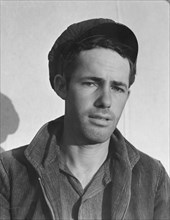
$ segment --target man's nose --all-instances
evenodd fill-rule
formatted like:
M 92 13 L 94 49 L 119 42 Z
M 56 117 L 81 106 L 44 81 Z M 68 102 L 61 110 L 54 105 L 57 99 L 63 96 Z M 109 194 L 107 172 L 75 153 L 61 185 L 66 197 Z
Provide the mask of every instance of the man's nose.
M 110 108 L 111 106 L 112 99 L 111 98 L 111 93 L 110 88 L 102 88 L 99 92 L 98 96 L 94 104 L 96 106 L 94 107 L 103 108 Z

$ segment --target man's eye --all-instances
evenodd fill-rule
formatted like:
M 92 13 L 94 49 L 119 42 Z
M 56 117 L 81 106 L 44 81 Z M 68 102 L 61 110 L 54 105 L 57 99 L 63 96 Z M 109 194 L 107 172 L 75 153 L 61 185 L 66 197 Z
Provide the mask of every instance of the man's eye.
M 89 82 L 87 81 L 82 83 L 83 85 L 91 87 L 96 86 L 96 83 L 94 82 Z
M 126 91 L 120 87 L 114 86 L 113 85 L 112 89 L 117 92 L 124 93 Z

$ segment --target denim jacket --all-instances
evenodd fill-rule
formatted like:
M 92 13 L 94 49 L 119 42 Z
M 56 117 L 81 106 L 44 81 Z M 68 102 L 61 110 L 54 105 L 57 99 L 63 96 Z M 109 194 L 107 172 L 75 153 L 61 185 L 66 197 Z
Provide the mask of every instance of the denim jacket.
M 37 134 L 30 144 L 7 152 L 3 152 L 0 156 L 0 220 L 53 220 L 61 219 L 61 203 L 59 185 L 59 171 L 58 162 L 59 148 L 56 140 L 61 136 L 63 121 L 63 117 L 45 124 Z M 111 200 L 111 220 L 170 220 L 170 180 L 166 172 L 161 163 L 136 149 L 123 137 L 116 128 L 111 137 L 111 147 L 114 148 L 113 164 L 111 168 L 112 181 Z

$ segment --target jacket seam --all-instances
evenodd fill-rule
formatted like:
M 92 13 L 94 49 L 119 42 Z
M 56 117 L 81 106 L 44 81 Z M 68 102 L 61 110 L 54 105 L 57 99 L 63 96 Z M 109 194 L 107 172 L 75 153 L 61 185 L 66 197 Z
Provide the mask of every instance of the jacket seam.
M 127 141 L 125 137 L 124 139 L 127 146 L 128 147 L 132 149 L 136 154 L 135 158 L 134 156 L 133 159 L 131 166 L 132 165 L 131 169 L 132 168 L 133 170 L 133 168 L 139 160 L 140 159 L 140 155 L 139 150 L 134 147 L 128 140 Z
M 158 190 L 159 183 L 162 176 L 163 170 L 161 168 L 161 164 L 159 160 L 158 162 L 160 166 L 159 167 L 159 171 L 156 184 L 155 189 L 155 197 Z
M 3 162 L 3 158 L 1 157 L 0 159 L 3 169 L 4 170 L 7 177 L 9 176 L 7 175 L 9 175 L 5 166 Z

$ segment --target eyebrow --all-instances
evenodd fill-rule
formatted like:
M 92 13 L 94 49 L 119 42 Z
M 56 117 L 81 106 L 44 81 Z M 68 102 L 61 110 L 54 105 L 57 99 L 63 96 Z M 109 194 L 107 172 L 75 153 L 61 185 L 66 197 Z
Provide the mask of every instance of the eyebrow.
M 80 80 L 91 80 L 96 82 L 100 82 L 104 81 L 103 78 L 97 77 L 84 77 Z M 120 81 L 112 80 L 114 81 L 111 81 L 112 84 L 116 86 L 121 86 L 125 88 L 126 89 L 128 89 L 128 85 L 127 84 Z

